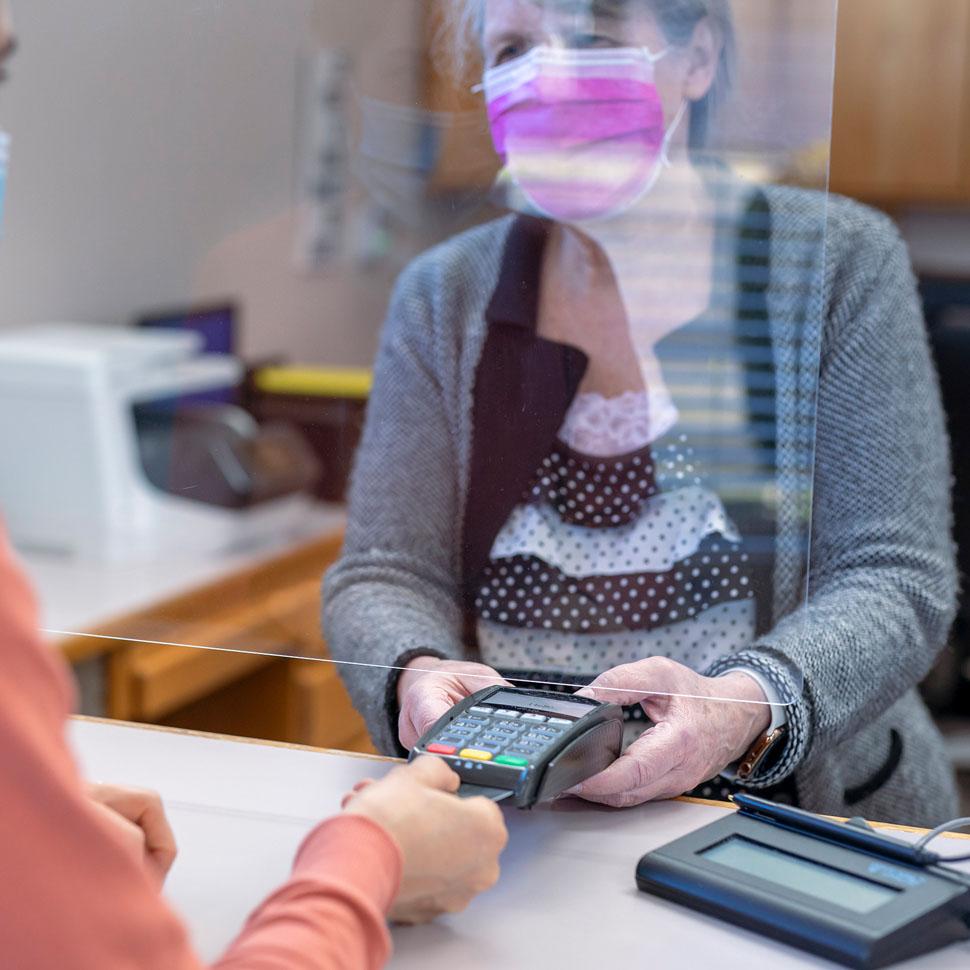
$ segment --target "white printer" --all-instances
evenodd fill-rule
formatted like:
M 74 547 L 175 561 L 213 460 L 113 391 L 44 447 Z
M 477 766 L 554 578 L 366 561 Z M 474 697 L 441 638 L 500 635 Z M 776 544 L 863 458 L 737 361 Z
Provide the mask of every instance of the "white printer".
M 311 504 L 306 494 L 320 469 L 300 436 L 287 427 L 262 428 L 244 411 L 230 404 L 195 402 L 192 395 L 237 385 L 243 376 L 242 363 L 230 356 L 201 353 L 201 337 L 189 332 L 136 330 L 81 324 L 51 324 L 0 335 L 0 512 L 15 543 L 23 549 L 57 551 L 108 561 L 146 560 L 172 552 L 216 552 L 247 546 L 292 524 Z

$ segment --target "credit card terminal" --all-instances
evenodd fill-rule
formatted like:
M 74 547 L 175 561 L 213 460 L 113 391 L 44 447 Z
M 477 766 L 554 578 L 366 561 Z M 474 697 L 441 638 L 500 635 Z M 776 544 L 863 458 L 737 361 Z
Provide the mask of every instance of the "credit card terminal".
M 620 756 L 623 732 L 622 707 L 583 697 L 533 689 L 491 686 L 472 694 L 440 718 L 412 749 L 410 760 L 427 753 L 443 757 L 462 779 L 460 796 L 484 795 L 498 801 L 511 797 L 518 808 L 530 808 L 538 802 L 548 800 L 608 767 Z

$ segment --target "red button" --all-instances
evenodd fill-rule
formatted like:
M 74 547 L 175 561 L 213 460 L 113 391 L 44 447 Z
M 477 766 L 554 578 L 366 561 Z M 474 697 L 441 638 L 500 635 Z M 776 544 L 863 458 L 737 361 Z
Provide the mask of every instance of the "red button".
M 451 755 L 455 753 L 457 749 L 455 746 L 438 743 L 432 743 L 427 746 L 426 751 L 430 753 L 445 755 Z

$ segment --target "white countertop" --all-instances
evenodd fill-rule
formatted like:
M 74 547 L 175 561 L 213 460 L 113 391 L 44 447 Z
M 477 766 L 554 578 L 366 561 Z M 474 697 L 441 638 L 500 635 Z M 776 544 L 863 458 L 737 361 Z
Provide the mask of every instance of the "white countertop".
M 342 506 L 311 505 L 305 513 L 270 538 L 211 555 L 171 554 L 159 559 L 127 563 L 101 562 L 52 553 L 21 552 L 20 559 L 39 597 L 42 627 L 51 637 L 63 633 L 97 632 L 98 625 L 152 605 L 261 562 L 291 548 L 342 529 L 346 517 Z
M 640 855 L 721 817 L 727 809 L 684 802 L 660 802 L 618 812 L 571 800 L 528 812 L 505 809 L 511 835 L 498 886 L 477 899 L 465 913 L 443 918 L 428 926 L 395 929 L 392 967 L 425 970 L 436 968 L 562 970 L 575 967 L 648 967 L 654 969 L 741 966 L 748 970 L 831 970 L 833 964 L 635 890 L 634 867 Z M 286 878 L 294 851 L 318 819 L 338 810 L 340 796 L 361 778 L 381 776 L 389 766 L 380 760 L 285 748 L 91 721 L 73 721 L 70 734 L 87 778 L 158 788 L 163 795 L 181 850 L 165 892 L 187 921 L 201 956 L 212 961 L 232 938 L 253 906 Z M 970 943 L 962 943 L 899 965 L 900 970 L 947 970 L 970 965 Z

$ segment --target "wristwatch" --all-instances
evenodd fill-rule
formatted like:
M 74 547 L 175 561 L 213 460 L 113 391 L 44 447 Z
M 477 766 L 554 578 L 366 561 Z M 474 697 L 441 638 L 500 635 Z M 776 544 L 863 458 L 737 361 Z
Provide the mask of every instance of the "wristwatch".
M 751 668 L 738 666 L 721 672 L 720 676 L 735 672 L 741 672 L 755 680 L 761 687 L 770 705 L 771 719 L 767 728 L 754 742 L 740 760 L 722 771 L 721 776 L 731 781 L 745 782 L 757 772 L 768 767 L 783 749 L 788 735 L 786 706 L 780 702 L 778 693 L 762 675 Z
M 735 771 L 735 780 L 742 782 L 746 781 L 760 769 L 770 764 L 770 757 L 772 753 L 776 756 L 782 749 L 788 734 L 787 724 L 783 724 L 773 729 L 770 728 L 758 738 L 737 764 Z

